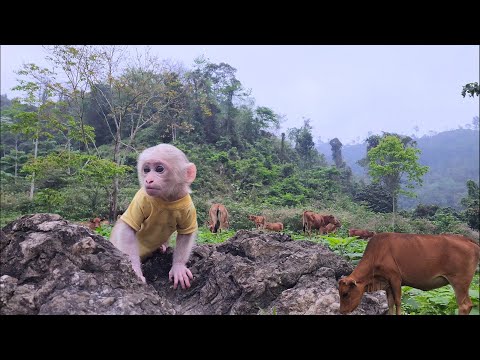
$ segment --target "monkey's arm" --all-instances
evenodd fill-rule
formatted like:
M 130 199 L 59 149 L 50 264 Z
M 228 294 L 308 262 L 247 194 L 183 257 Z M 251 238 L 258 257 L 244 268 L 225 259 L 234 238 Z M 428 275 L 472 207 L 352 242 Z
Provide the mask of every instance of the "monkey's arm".
M 176 289 L 179 282 L 183 289 L 190 287 L 190 283 L 189 279 L 193 280 L 193 276 L 190 270 L 186 266 L 190 256 L 191 250 L 194 244 L 196 237 L 196 232 L 189 234 L 177 234 L 176 240 L 176 244 L 175 249 L 173 255 L 173 262 L 172 267 L 169 273 L 169 280 L 171 281 L 173 277 L 174 284 L 172 288 Z
M 124 253 L 128 255 L 130 260 L 132 264 L 132 268 L 140 279 L 145 283 L 146 281 L 141 269 L 141 264 L 135 230 L 130 227 L 130 226 L 120 219 L 118 219 L 113 229 L 112 228 L 111 238 L 112 244 Z

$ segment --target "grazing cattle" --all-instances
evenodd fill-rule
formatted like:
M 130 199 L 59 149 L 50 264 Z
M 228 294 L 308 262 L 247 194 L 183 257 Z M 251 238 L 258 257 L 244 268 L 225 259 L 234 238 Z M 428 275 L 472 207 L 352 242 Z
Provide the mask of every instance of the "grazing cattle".
M 430 290 L 444 286 L 450 283 L 454 290 L 460 314 L 468 315 L 473 305 L 468 293 L 470 284 L 479 263 L 480 253 L 480 246 L 464 236 L 447 234 L 434 235 L 397 233 L 379 233 L 371 238 L 358 265 L 350 275 L 339 280 L 340 313 L 344 314 L 352 311 L 358 306 L 365 291 L 386 290 L 389 309 L 389 314 L 393 314 L 395 304 L 397 316 L 401 314 L 401 286 L 408 286 L 422 290 Z
M 368 239 L 372 237 L 376 234 L 375 232 L 362 229 L 349 229 L 349 235 L 350 237 L 357 236 L 360 238 L 364 239 Z
M 264 228 L 268 230 L 277 231 L 283 231 L 284 228 L 283 223 L 279 222 L 271 223 L 266 222 L 264 225 Z
M 341 227 L 341 225 L 340 221 L 337 220 L 337 223 L 330 223 L 325 226 L 324 230 L 327 234 L 332 232 L 336 232 L 337 229 Z M 321 229 L 321 230 L 323 234 L 323 229 Z
M 302 218 L 303 226 L 303 232 L 307 231 L 310 237 L 312 229 L 316 229 L 323 234 L 324 229 L 329 223 L 337 225 L 341 223 L 332 215 L 325 215 L 317 214 L 311 211 L 304 211 Z
M 257 229 L 262 228 L 265 226 L 266 221 L 266 217 L 265 216 L 247 215 L 248 219 L 254 222 Z
M 94 230 L 102 226 L 110 224 L 108 220 L 105 220 L 97 217 L 89 220 L 88 227 L 92 230 Z
M 94 230 L 102 225 L 100 225 L 101 219 L 97 217 L 90 220 L 88 225 L 91 230 Z
M 214 233 L 221 232 L 221 229 L 229 229 L 229 219 L 228 212 L 225 206 L 222 204 L 214 203 L 210 208 L 209 213 L 209 217 L 208 226 L 211 232 Z

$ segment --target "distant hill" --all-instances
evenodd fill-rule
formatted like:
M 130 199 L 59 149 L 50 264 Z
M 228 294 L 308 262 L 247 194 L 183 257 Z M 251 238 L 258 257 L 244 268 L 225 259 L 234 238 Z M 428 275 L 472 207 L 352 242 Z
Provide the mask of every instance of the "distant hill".
M 423 178 L 423 186 L 415 190 L 418 197 L 414 199 L 401 197 L 399 202 L 400 208 L 409 209 L 415 207 L 420 203 L 427 204 L 434 204 L 445 207 L 461 208 L 460 201 L 466 194 L 466 181 L 471 179 L 479 183 L 479 130 L 457 129 L 436 134 L 432 136 L 426 136 L 416 139 L 418 147 L 421 151 L 420 164 L 430 166 L 429 172 Z M 351 168 L 355 176 L 366 177 L 366 171 L 355 162 L 364 157 L 366 153 L 366 143 L 354 145 L 346 145 L 342 147 L 342 154 L 345 161 Z M 316 148 L 324 154 L 327 160 L 332 164 L 331 146 L 327 143 L 319 143 Z

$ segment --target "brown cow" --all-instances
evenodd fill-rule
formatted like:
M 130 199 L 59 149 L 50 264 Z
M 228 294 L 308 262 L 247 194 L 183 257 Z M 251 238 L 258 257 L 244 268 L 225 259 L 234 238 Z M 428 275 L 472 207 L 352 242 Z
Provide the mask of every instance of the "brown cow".
M 340 313 L 344 314 L 352 311 L 358 306 L 365 291 L 386 290 L 389 309 L 389 314 L 393 314 L 395 304 L 397 316 L 401 314 L 401 286 L 408 286 L 422 290 L 430 290 L 444 286 L 450 283 L 454 290 L 460 314 L 468 315 L 473 305 L 468 293 L 469 287 L 480 259 L 480 246 L 464 236 L 448 234 L 435 235 L 396 233 L 380 233 L 372 237 L 365 250 L 362 258 L 354 270 L 350 275 L 339 280 Z
M 107 220 L 96 217 L 97 218 L 90 219 L 88 225 L 88 227 L 92 230 L 94 230 L 102 226 L 109 225 L 110 225 L 110 222 Z
M 375 232 L 362 229 L 349 229 L 349 235 L 350 237 L 357 236 L 360 238 L 367 240 L 368 239 L 372 237 L 376 234 Z
M 340 223 L 333 215 L 325 215 L 317 214 L 311 211 L 304 211 L 302 218 L 303 224 L 303 231 L 305 235 L 306 229 L 310 237 L 312 229 L 318 229 L 319 233 L 323 233 L 324 229 L 327 224 L 331 223 L 337 225 Z
M 228 229 L 229 225 L 228 212 L 226 208 L 223 204 L 215 203 L 210 207 L 209 214 L 209 220 L 207 223 L 210 231 L 214 233 L 221 232 L 221 229 Z
M 264 225 L 264 227 L 266 230 L 279 231 L 283 231 L 284 228 L 283 223 L 279 222 L 271 223 L 266 222 Z
M 330 223 L 326 225 L 324 229 L 327 234 L 332 232 L 336 232 L 337 229 L 341 227 L 341 224 L 337 219 L 338 223 Z M 322 231 L 323 234 L 323 229 L 321 229 Z
M 100 227 L 102 225 L 100 224 L 102 220 L 100 218 L 96 217 L 97 218 L 90 219 L 89 223 L 88 225 L 91 230 L 95 230 L 95 229 Z
M 247 215 L 248 219 L 254 222 L 257 229 L 262 228 L 264 228 L 266 222 L 266 218 L 265 216 Z

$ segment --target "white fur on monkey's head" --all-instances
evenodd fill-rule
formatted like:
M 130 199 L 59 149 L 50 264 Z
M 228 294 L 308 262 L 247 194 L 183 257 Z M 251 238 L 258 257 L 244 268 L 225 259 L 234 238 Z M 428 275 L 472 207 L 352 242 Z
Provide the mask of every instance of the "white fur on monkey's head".
M 170 144 L 160 144 L 146 149 L 139 155 L 137 163 L 138 179 L 139 177 L 140 186 L 143 186 L 143 166 L 145 161 L 162 160 L 171 165 L 175 164 L 177 166 L 169 169 L 174 172 L 174 176 L 175 180 L 184 179 L 186 184 L 190 184 L 195 179 L 196 173 L 196 168 L 194 164 L 189 162 L 189 161 L 185 154 L 178 148 Z

